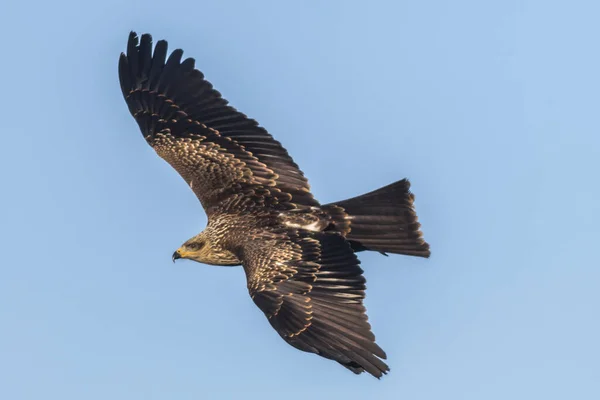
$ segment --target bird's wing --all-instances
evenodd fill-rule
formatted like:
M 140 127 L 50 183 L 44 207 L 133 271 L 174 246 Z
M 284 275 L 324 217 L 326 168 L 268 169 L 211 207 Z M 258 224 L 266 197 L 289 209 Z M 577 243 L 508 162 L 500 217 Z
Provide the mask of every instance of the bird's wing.
M 386 358 L 386 354 L 375 342 L 363 303 L 365 295 L 365 281 L 358 260 L 347 241 L 337 233 L 313 233 L 305 231 L 287 230 L 249 241 L 243 248 L 243 263 L 251 296 L 260 309 L 264 312 L 271 324 L 283 339 L 298 349 L 314 353 L 336 361 L 356 373 L 367 372 L 378 378 L 390 370 L 382 360 Z
M 167 59 L 167 41 L 158 41 L 153 53 L 151 36 L 145 33 L 140 40 L 133 31 L 129 37 L 126 54 L 122 53 L 119 61 L 119 76 L 122 91 L 130 111 L 137 122 L 146 140 L 162 158 L 175 168 L 191 187 L 207 211 L 228 195 L 246 191 L 251 193 L 257 187 L 266 188 L 277 198 L 298 205 L 314 206 L 319 204 L 312 196 L 307 180 L 282 145 L 254 120 L 247 117 L 230 106 L 195 67 L 195 59 L 189 58 L 182 61 L 183 50 L 174 50 Z

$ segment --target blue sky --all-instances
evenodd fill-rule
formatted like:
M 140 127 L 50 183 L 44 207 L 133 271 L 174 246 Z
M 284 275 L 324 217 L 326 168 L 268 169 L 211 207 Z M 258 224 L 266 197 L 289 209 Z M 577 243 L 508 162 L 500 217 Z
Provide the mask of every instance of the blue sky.
M 3 153 L 0 162 L 0 397 L 7 399 L 229 399 L 381 398 L 386 399 L 600 399 L 600 274 L 594 249 L 599 239 L 600 82 L 599 3 L 594 1 L 511 1 L 335 2 L 195 1 L 175 2 L 106 0 L 94 3 L 58 1 L 13 2 L 0 6 L 3 58 L 0 64 Z M 307 175 L 317 198 L 324 203 L 366 192 L 407 176 L 412 180 L 418 213 L 434 255 L 429 260 L 361 253 L 368 284 L 366 304 L 378 342 L 387 352 L 391 373 L 380 381 L 368 376 L 355 376 L 335 363 L 295 350 L 283 342 L 248 296 L 242 269 L 213 267 L 187 262 L 171 263 L 170 255 L 181 243 L 204 228 L 206 218 L 198 202 L 181 178 L 146 145 L 118 90 L 117 61 L 131 29 L 169 40 L 171 50 L 180 46 L 233 105 L 256 119 L 284 144 Z

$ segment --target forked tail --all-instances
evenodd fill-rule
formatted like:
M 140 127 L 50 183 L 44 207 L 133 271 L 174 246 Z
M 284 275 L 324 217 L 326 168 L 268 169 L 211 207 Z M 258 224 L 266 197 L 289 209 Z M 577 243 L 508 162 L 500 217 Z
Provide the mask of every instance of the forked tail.
M 330 213 L 334 221 L 335 229 L 341 231 L 351 244 L 355 251 L 370 250 L 374 251 L 424 257 L 430 257 L 429 244 L 424 241 L 413 203 L 414 195 L 409 191 L 410 185 L 408 179 L 404 179 L 371 192 L 349 199 L 325 205 L 321 207 Z

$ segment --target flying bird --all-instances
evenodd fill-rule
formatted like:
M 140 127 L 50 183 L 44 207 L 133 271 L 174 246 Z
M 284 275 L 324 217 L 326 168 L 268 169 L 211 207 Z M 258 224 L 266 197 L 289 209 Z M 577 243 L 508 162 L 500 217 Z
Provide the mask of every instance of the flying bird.
M 356 253 L 363 251 L 430 257 L 429 246 L 423 239 L 415 210 L 409 181 L 404 179 L 363 195 L 329 204 L 320 204 L 311 193 L 307 179 L 282 145 L 254 120 L 233 108 L 196 68 L 194 58 L 183 59 L 183 50 L 177 49 L 168 55 L 167 41 L 159 40 L 153 50 L 152 36 L 130 32 L 126 52 L 120 55 L 118 70 L 121 88 L 127 105 L 148 144 L 180 174 L 198 198 L 209 219 L 205 230 L 186 241 L 172 256 L 173 260 L 184 259 L 217 266 L 243 266 L 250 296 L 282 338 L 295 348 L 334 360 L 355 373 L 367 372 L 378 378 L 389 371 L 385 353 L 375 342 L 363 303 L 365 296 L 365 279 Z

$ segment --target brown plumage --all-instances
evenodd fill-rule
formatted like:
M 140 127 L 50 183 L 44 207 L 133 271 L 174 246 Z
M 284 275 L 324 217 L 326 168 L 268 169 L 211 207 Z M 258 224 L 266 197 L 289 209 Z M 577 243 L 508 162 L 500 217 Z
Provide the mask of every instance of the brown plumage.
M 146 34 L 139 39 L 132 31 L 126 51 L 119 59 L 119 77 L 122 91 L 129 109 L 150 146 L 180 174 L 197 196 L 208 216 L 208 225 L 203 232 L 184 243 L 173 255 L 173 259 L 184 258 L 212 265 L 243 265 L 251 297 L 283 339 L 296 348 L 334 360 L 356 373 L 367 372 L 379 378 L 390 369 L 384 362 L 385 352 L 376 344 L 364 308 L 365 281 L 355 253 L 364 250 L 429 257 L 429 245 L 423 241 L 407 179 L 364 195 L 322 206 L 312 195 L 306 178 L 281 144 L 256 122 L 231 107 L 194 66 L 195 61 L 189 58 L 182 61 L 182 50 L 176 49 L 167 59 L 167 42 L 159 41 L 153 51 L 151 36 Z

